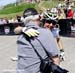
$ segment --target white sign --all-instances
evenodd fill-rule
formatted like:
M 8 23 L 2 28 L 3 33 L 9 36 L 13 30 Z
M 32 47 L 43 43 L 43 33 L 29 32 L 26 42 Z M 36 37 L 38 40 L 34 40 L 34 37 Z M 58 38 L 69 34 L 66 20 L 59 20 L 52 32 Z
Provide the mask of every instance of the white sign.
M 4 30 L 5 34 L 9 34 L 10 32 L 10 27 L 6 26 L 5 25 Z

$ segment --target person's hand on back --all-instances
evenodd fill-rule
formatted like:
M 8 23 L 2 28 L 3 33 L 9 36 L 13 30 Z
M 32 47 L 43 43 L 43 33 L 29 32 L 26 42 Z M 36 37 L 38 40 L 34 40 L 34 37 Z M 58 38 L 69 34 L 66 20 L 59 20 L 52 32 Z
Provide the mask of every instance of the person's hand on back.
M 22 32 L 26 34 L 26 35 L 30 37 L 34 37 L 39 35 L 39 33 L 36 29 L 30 28 L 28 29 L 27 27 L 23 27 Z

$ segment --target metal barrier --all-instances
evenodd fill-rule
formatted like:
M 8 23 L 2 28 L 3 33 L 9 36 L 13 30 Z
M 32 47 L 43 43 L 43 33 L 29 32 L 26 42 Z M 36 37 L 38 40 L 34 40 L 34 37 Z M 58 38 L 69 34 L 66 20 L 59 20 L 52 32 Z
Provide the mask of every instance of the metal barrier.
M 73 33 L 75 31 L 75 26 L 73 27 L 72 27 L 74 23 L 75 25 L 75 20 L 71 20 L 71 21 L 68 19 L 62 19 L 58 21 L 58 22 L 60 29 L 60 34 L 63 35 L 68 35 L 66 34 L 70 35 L 72 31 Z M 23 22 L 18 22 L 20 23 L 12 23 L 4 24 L 0 24 L 0 35 L 16 35 L 14 32 L 14 28 L 18 26 L 23 26 L 24 27 L 25 26 Z M 74 28 L 74 31 L 73 30 Z M 75 33 L 74 33 L 74 34 L 75 34 Z

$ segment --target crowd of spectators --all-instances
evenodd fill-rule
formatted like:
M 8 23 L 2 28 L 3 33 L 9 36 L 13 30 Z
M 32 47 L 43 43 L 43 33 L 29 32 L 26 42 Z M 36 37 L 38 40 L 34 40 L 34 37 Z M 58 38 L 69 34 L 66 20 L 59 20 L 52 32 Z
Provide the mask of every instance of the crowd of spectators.
M 21 17 L 20 16 L 16 16 L 16 18 L 11 18 L 9 19 L 5 17 L 6 18 L 0 18 L 0 34 L 14 34 L 14 28 L 18 26 L 19 24 L 20 21 L 21 23 L 20 19 Z
M 8 20 L 4 18 L 0 18 L 0 25 L 5 24 L 9 23 L 8 22 Z
M 2 25 L 10 23 L 16 23 L 20 22 L 20 16 L 16 16 L 16 18 L 9 18 L 9 19 L 5 17 L 6 18 L 0 18 L 0 25 Z

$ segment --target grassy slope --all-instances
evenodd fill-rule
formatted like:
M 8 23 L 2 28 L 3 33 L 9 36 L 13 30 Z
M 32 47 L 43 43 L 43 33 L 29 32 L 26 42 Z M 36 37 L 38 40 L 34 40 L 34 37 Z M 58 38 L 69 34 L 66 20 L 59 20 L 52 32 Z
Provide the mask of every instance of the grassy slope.
M 5 7 L 4 9 L 0 11 L 0 14 L 8 14 L 20 12 L 24 10 L 26 8 L 31 7 L 35 7 L 35 4 L 23 4 L 25 3 L 22 4 L 17 6 L 13 5 L 14 6 Z
M 16 6 L 13 4 L 8 5 L 6 6 L 1 10 L 0 11 L 0 18 L 3 17 L 7 17 L 7 18 L 16 16 L 17 14 L 20 15 L 21 15 L 26 8 L 31 7 L 35 8 L 36 6 L 36 4 L 29 4 L 23 3 L 21 4 L 17 6 Z

